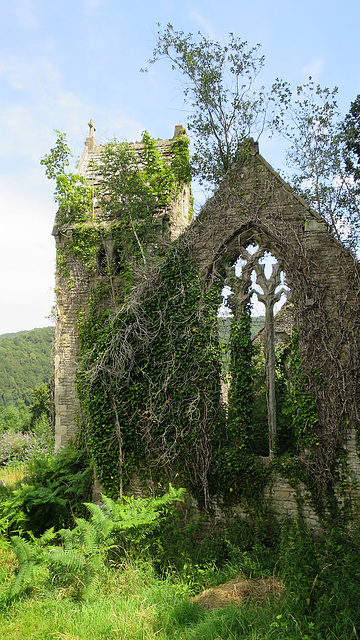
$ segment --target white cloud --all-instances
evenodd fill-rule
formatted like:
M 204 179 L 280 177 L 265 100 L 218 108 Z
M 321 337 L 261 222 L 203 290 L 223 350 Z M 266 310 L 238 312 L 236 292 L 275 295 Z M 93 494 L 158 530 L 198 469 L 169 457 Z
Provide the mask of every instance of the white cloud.
M 39 25 L 36 13 L 35 3 L 30 0 L 15 0 L 14 12 L 18 20 L 19 26 L 24 29 L 29 30 L 37 29 Z
M 38 93 L 41 88 L 54 86 L 60 82 L 61 76 L 56 67 L 45 57 L 31 57 L 25 58 L 20 56 L 8 55 L 1 60 L 0 67 L 0 73 L 12 88 L 21 91 L 25 91 L 30 94 Z M 52 42 L 51 46 L 55 46 Z
M 321 73 L 324 67 L 325 62 L 322 58 L 318 58 L 314 60 L 310 63 L 311 64 L 305 66 L 301 69 L 301 73 L 305 75 L 307 79 L 310 75 L 314 80 L 318 80 L 317 79 Z
M 0 295 L 2 312 L 0 316 L 0 334 L 51 324 L 46 317 L 50 312 L 53 302 L 55 258 L 54 243 L 51 233 L 55 208 L 47 198 L 35 191 L 31 192 L 31 182 L 27 182 L 25 177 L 19 176 L 18 182 L 0 179 L 0 208 L 1 224 L 0 247 L 0 269 L 2 276 L 0 283 Z

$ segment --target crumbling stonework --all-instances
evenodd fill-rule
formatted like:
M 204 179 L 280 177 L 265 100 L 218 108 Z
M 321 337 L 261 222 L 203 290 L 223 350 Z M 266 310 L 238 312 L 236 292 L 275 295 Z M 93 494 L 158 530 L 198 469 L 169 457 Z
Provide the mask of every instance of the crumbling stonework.
M 357 481 L 359 474 L 359 461 L 354 443 L 354 429 L 358 429 L 360 304 L 360 274 L 359 265 L 352 254 L 331 235 L 324 220 L 306 205 L 260 155 L 256 144 L 249 140 L 244 147 L 243 158 L 229 172 L 220 187 L 188 228 L 190 191 L 186 186 L 169 211 L 171 240 L 185 232 L 192 257 L 196 259 L 206 290 L 220 277 L 225 279 L 227 270 L 251 243 L 267 249 L 276 257 L 293 295 L 295 323 L 299 335 L 304 378 L 310 392 L 314 392 L 318 419 L 316 448 L 310 453 L 305 450 L 299 453 L 300 462 L 313 473 L 318 473 L 320 484 L 325 487 L 333 480 L 337 454 L 348 442 L 350 473 Z M 58 317 L 56 333 L 55 362 L 56 448 L 61 447 L 76 431 L 76 416 L 80 408 L 75 394 L 74 377 L 77 359 L 77 334 L 76 313 L 85 308 L 90 294 L 97 283 L 76 260 L 70 267 L 75 286 L 69 288 L 60 274 L 56 277 Z M 282 477 L 269 488 L 268 495 L 280 513 L 293 515 L 297 509 L 295 492 Z M 90 134 L 78 169 L 91 181 L 97 179 L 92 174 L 90 159 L 100 153 Z M 53 229 L 58 249 L 70 239 L 72 231 L 72 225 Z M 316 514 L 307 506 L 303 513 L 313 525 Z M 159 141 L 159 149 L 166 155 L 170 141 Z M 287 316 L 283 334 L 291 335 Z
M 75 386 L 75 377 L 78 359 L 78 314 L 82 312 L 86 313 L 90 296 L 95 290 L 102 277 L 100 264 L 97 275 L 89 271 L 82 260 L 77 258 L 66 261 L 56 272 L 56 304 L 57 318 L 55 336 L 55 447 L 56 451 L 67 443 L 68 439 L 76 437 L 81 409 Z M 167 243 L 176 239 L 188 225 L 191 219 L 191 196 L 190 185 L 184 185 L 180 193 L 175 197 L 166 210 L 154 219 L 154 224 L 158 224 L 160 241 Z M 95 166 L 101 157 L 102 147 L 96 144 L 93 122 L 89 121 L 90 133 L 85 143 L 85 147 L 76 171 L 86 178 L 89 184 L 95 189 L 98 181 Z M 113 256 L 113 244 L 111 240 L 111 221 L 103 221 L 99 216 L 95 198 L 93 198 L 93 213 L 87 224 L 90 230 L 100 228 L 109 232 L 102 248 L 105 262 L 111 263 Z M 57 256 L 64 255 L 64 249 L 76 230 L 77 223 L 55 225 L 53 231 L 56 243 Z M 157 148 L 165 159 L 170 158 L 172 140 L 157 140 Z M 182 125 L 176 125 L 174 137 L 185 134 Z M 112 292 L 113 296 L 123 296 L 120 282 L 118 288 Z M 143 147 L 142 142 L 131 144 L 136 151 L 141 151 Z M 112 304 L 110 297 L 106 303 L 110 308 Z M 113 285 L 116 289 L 116 278 Z

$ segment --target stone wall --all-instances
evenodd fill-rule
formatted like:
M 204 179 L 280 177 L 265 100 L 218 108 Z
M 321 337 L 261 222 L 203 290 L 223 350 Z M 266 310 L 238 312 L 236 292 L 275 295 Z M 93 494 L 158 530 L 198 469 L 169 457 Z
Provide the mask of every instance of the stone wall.
M 80 406 L 75 387 L 75 378 L 77 358 L 77 314 L 80 309 L 85 309 L 90 291 L 89 277 L 80 261 L 71 265 L 70 277 L 74 277 L 77 286 L 69 287 L 67 280 L 57 272 L 56 279 L 56 320 L 54 351 L 55 421 L 55 451 L 65 445 L 69 438 L 74 438 L 77 430 Z M 71 229 L 60 230 L 56 226 L 53 231 L 58 252 L 71 237 Z
M 264 496 L 265 500 L 269 500 L 274 510 L 279 516 L 291 519 L 298 515 L 297 492 L 289 483 L 286 479 L 282 478 L 279 474 L 275 474 L 270 485 L 266 488 Z M 315 512 L 310 505 L 310 497 L 306 495 L 306 491 L 304 485 L 300 485 L 299 489 L 302 496 L 303 502 L 301 513 L 308 525 L 313 528 L 319 528 L 319 520 Z
M 333 480 L 333 470 L 339 450 L 347 445 L 351 476 L 359 477 L 359 459 L 355 450 L 352 434 L 347 441 L 347 422 L 351 433 L 359 427 L 358 405 L 360 394 L 360 266 L 351 252 L 340 243 L 330 232 L 325 221 L 303 201 L 260 155 L 257 145 L 249 141 L 242 160 L 232 168 L 215 194 L 207 202 L 187 233 L 193 255 L 197 258 L 206 288 L 218 279 L 226 277 L 226 265 L 233 265 L 243 250 L 252 243 L 264 247 L 276 257 L 286 277 L 294 299 L 296 327 L 301 338 L 301 354 L 305 378 L 308 382 L 310 394 L 314 394 L 319 421 L 316 433 L 317 443 L 310 453 L 304 450 L 300 456 L 305 468 L 318 475 L 323 487 Z M 279 478 L 274 484 L 269 494 L 278 511 L 291 515 L 296 511 L 295 492 Z M 306 515 L 312 523 L 315 513 L 308 511 Z M 323 378 L 316 382 L 316 375 Z
M 77 319 L 79 313 L 87 313 L 89 296 L 96 289 L 97 281 L 101 280 L 101 276 L 88 271 L 81 260 L 72 258 L 63 263 L 61 271 L 57 267 L 55 288 L 57 319 L 56 323 L 54 352 L 55 366 L 55 450 L 63 447 L 69 439 L 75 437 L 81 415 L 81 408 L 76 392 L 75 383 L 78 355 L 78 340 Z M 154 223 L 159 225 L 159 234 L 165 242 L 173 241 L 185 230 L 191 219 L 191 195 L 190 186 L 186 185 L 168 207 L 165 213 L 155 219 Z M 86 141 L 84 151 L 78 165 L 78 173 L 86 177 L 89 182 L 96 187 L 96 174 L 93 169 L 93 162 L 101 157 L 101 148 L 96 145 L 92 130 Z M 65 255 L 63 250 L 71 239 L 77 224 L 55 224 L 53 231 L 58 256 Z M 172 140 L 157 140 L 157 147 L 164 157 L 170 157 Z M 111 223 L 102 222 L 96 215 L 96 208 L 88 222 L 90 228 L 107 226 L 107 231 L 111 231 Z M 112 250 L 111 241 L 107 240 L 104 247 L 110 259 Z M 177 126 L 175 134 L 181 136 L 184 132 L 183 127 Z M 142 143 L 134 143 L 135 150 L 142 150 Z M 115 294 L 122 295 L 121 287 Z M 113 305 L 109 299 L 108 306 Z M 67 271 L 66 277 L 61 274 Z
M 278 260 L 286 274 L 288 283 L 296 298 L 296 321 L 298 330 L 304 334 L 313 328 L 306 354 L 308 370 L 325 371 L 327 365 L 338 386 L 338 402 L 346 407 L 345 415 L 352 415 L 354 430 L 357 410 L 354 404 L 359 397 L 360 273 L 358 264 L 350 252 L 346 249 L 329 233 L 326 223 L 300 199 L 259 154 L 257 145 L 249 143 L 246 159 L 234 166 L 220 187 L 185 233 L 193 255 L 198 261 L 205 288 L 209 287 L 222 272 L 224 261 L 231 265 L 239 256 L 241 249 L 254 242 L 264 245 Z M 76 396 L 74 379 L 77 363 L 77 311 L 86 311 L 88 298 L 96 282 L 78 261 L 73 261 L 69 264 L 71 285 L 58 273 L 56 282 L 58 319 L 56 330 L 55 353 L 55 372 L 56 448 L 63 446 L 69 438 L 75 435 L 80 407 Z M 279 514 L 292 517 L 297 511 L 295 490 L 279 476 L 274 478 L 266 494 Z M 169 209 L 171 240 L 179 236 L 189 223 L 190 189 L 186 187 Z M 331 412 L 334 405 L 333 387 L 325 385 L 315 391 L 320 420 L 331 420 Z M 355 432 L 351 430 L 347 441 L 338 440 L 337 445 L 347 447 L 349 466 L 349 476 L 358 483 L 360 476 L 360 463 L 355 446 Z M 87 176 L 91 154 L 101 153 L 91 141 L 87 146 L 79 166 L 83 174 Z M 54 228 L 54 234 L 58 250 L 71 238 L 72 227 Z M 316 517 L 305 498 L 303 513 L 312 526 L 317 525 Z M 169 141 L 158 141 L 161 148 L 169 149 Z M 326 440 L 320 442 L 319 451 L 326 449 Z M 340 428 L 334 417 L 334 432 Z M 322 463 L 328 464 L 323 455 Z M 328 459 L 329 469 L 333 461 Z

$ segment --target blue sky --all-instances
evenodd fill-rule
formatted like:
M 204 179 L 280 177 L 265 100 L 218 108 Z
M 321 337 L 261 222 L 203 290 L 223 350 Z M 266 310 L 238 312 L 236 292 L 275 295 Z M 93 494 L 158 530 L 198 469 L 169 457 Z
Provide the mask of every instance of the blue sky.
M 138 73 L 152 53 L 156 23 L 172 23 L 175 29 L 193 33 L 199 31 L 220 41 L 231 31 L 251 44 L 261 43 L 266 62 L 261 81 L 268 86 L 277 76 L 287 80 L 294 86 L 303 83 L 310 73 L 322 86 L 339 87 L 339 104 L 344 115 L 360 91 L 359 41 L 360 23 L 360 1 L 352 0 L 341 3 L 322 0 L 303 0 L 300 4 L 290 0 L 260 0 L 251 3 L 247 0 L 186 0 L 180 1 L 163 0 L 127 2 L 120 0 L 0 0 L 1 15 L 0 32 L 0 271 L 0 334 L 47 325 L 53 301 L 54 273 L 54 243 L 51 233 L 55 211 L 53 184 L 46 179 L 39 161 L 55 142 L 54 128 L 65 132 L 76 157 L 81 154 L 88 131 L 87 122 L 93 117 L 98 141 L 103 142 L 114 137 L 131 141 L 139 139 L 144 128 L 154 137 L 172 137 L 175 123 L 186 123 L 186 110 L 183 104 L 180 79 L 164 60 L 151 67 L 148 74 Z M 275 168 L 284 169 L 283 146 L 276 140 L 260 142 L 260 151 Z

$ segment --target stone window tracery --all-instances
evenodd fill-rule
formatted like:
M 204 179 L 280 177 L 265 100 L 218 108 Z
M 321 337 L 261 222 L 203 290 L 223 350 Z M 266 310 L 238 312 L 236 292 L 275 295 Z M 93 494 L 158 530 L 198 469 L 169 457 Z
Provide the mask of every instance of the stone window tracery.
M 239 259 L 235 264 L 227 269 L 227 283 L 230 288 L 229 298 L 231 302 L 231 307 L 237 317 L 244 312 L 245 308 L 250 302 L 254 304 L 254 298 L 264 305 L 265 311 L 264 338 L 265 369 L 266 381 L 266 396 L 269 442 L 269 457 L 272 458 L 274 453 L 276 433 L 276 399 L 275 386 L 276 378 L 275 365 L 275 314 L 290 295 L 290 291 L 286 281 L 286 275 L 275 257 L 264 247 L 257 245 L 251 245 L 241 248 Z

